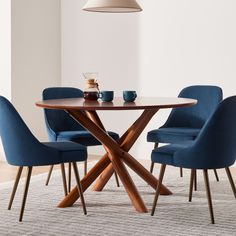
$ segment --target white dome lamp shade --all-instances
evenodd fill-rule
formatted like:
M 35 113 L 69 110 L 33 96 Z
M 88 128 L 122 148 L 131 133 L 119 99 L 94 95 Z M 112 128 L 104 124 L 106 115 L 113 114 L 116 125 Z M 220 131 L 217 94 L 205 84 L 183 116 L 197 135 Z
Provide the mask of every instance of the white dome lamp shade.
M 115 13 L 122 13 L 139 12 L 143 10 L 135 0 L 88 0 L 88 1 L 83 8 L 83 10 L 88 11 L 94 12 Z

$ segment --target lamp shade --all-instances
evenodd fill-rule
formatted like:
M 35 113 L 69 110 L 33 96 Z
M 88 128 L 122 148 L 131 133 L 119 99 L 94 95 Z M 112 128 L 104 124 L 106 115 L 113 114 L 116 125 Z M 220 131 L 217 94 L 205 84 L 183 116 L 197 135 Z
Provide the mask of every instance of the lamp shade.
M 121 13 L 138 12 L 143 10 L 135 0 L 88 0 L 88 1 L 83 8 L 83 10 L 95 12 L 100 12 L 117 13 Z

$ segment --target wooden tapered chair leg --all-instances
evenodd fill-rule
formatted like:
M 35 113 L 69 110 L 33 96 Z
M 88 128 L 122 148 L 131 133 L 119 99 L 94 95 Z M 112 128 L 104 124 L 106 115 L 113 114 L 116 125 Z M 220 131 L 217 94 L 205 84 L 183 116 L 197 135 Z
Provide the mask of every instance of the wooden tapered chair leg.
M 166 167 L 166 166 L 167 165 L 163 164 L 162 163 L 159 175 L 158 184 L 157 183 L 156 193 L 154 199 L 152 208 L 151 215 L 152 216 L 154 215 L 157 203 L 158 198 L 159 196 L 162 183 Z
M 197 191 L 197 170 L 194 170 L 194 191 Z
M 155 163 L 153 162 L 151 162 L 150 169 L 150 173 L 153 173 L 153 171 Z M 158 148 L 159 143 L 155 143 L 154 145 L 154 149 Z
M 195 171 L 193 168 L 191 171 L 190 180 L 189 195 L 189 202 L 193 201 L 192 200 L 193 187 L 195 175 Z
M 119 180 L 118 176 L 116 172 L 114 172 L 115 177 L 116 181 L 117 187 L 120 187 Z
M 208 170 L 206 169 L 204 170 L 203 171 L 204 179 L 206 191 L 208 202 L 209 210 L 211 219 L 211 223 L 213 224 L 215 223 L 214 216 L 212 201 L 210 189 L 209 178 L 208 174 Z
M 45 184 L 46 186 L 50 183 L 49 182 L 52 172 L 54 165 L 51 165 L 48 173 L 47 179 Z
M 180 177 L 183 177 L 183 168 L 181 166 L 180 171 Z
M 236 190 L 233 178 L 232 177 L 231 172 L 228 166 L 227 168 L 225 168 L 229 181 L 233 192 L 236 199 Z
M 64 194 L 66 197 L 68 193 L 67 190 L 67 185 L 66 180 L 65 165 L 63 164 L 59 165 L 61 166 L 61 171 L 63 186 L 64 190 Z
M 87 173 L 87 161 L 88 160 L 84 161 L 84 177 Z
M 71 190 L 71 163 L 68 163 L 68 194 Z
M 153 173 L 154 165 L 156 163 L 152 162 L 151 161 L 150 169 L 150 173 Z
M 218 174 L 216 169 L 214 169 L 214 172 L 217 182 L 219 182 L 219 179 Z
M 79 173 L 76 162 L 71 163 L 73 164 L 73 167 L 76 181 L 78 190 L 80 197 L 83 209 L 84 214 L 86 215 L 87 213 L 86 206 L 83 194 L 83 191 L 80 180 Z
M 15 195 L 18 185 L 21 175 L 23 168 L 23 166 L 21 166 L 20 168 L 19 166 L 17 173 L 15 181 L 11 195 L 8 207 L 8 210 L 10 210 L 12 206 L 12 205 Z
M 23 197 L 21 209 L 20 214 L 19 220 L 20 222 L 22 221 L 24 212 L 25 206 L 26 201 L 29 187 L 30 181 L 31 176 L 33 167 L 27 167 L 27 174 L 25 186 Z

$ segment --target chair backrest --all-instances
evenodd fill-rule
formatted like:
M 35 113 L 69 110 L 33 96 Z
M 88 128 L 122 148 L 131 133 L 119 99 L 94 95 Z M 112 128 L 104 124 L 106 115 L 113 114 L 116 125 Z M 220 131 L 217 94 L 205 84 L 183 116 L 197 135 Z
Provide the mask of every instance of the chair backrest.
M 49 136 L 49 140 L 52 141 L 56 141 L 56 139 L 58 132 L 65 131 L 74 131 L 83 130 L 85 129 L 81 126 L 74 120 L 65 112 L 63 110 L 49 109 L 44 109 L 45 119 L 47 130 Z M 69 87 L 50 87 L 52 88 L 48 88 L 44 89 L 43 94 L 43 100 L 55 99 L 72 98 L 79 98 L 83 97 L 83 93 L 80 89 Z
M 202 85 L 195 85 L 197 86 L 192 86 L 184 88 L 180 93 L 179 96 L 180 97 L 197 99 L 199 101 L 196 105 L 190 107 L 180 108 L 173 109 L 163 127 L 182 127 L 201 128 L 205 123 L 210 116 L 215 110 L 218 105 L 222 100 L 222 89 L 216 86 Z
M 44 145 L 39 142 L 33 135 L 24 122 L 16 110 L 10 102 L 4 97 L 0 96 L 0 134 L 5 153 L 8 163 L 13 165 L 20 166 L 33 166 L 38 162 L 39 156 L 41 159 L 45 158 L 45 150 L 49 154 L 54 155 L 56 151 L 49 149 Z
M 183 161 L 192 165 L 191 168 L 202 168 L 211 169 L 222 168 L 227 167 L 231 165 L 235 162 L 236 154 L 236 96 L 228 98 L 221 102 L 216 110 L 206 123 L 198 136 L 191 147 L 177 152 L 176 161 Z

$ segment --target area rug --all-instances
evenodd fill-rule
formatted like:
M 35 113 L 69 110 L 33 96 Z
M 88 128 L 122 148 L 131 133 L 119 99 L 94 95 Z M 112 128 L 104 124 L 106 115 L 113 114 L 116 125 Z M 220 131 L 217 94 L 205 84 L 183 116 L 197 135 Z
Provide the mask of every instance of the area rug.
M 7 205 L 12 186 L 12 182 L 0 184 L 0 235 L 107 235 L 111 236 L 116 235 L 176 235 L 236 235 L 236 200 L 234 197 L 225 173 L 222 171 L 219 172 L 220 182 L 216 182 L 215 178 L 212 172 L 210 174 L 211 186 L 216 224 L 214 225 L 210 224 L 210 219 L 202 174 L 199 171 L 198 180 L 198 191 L 193 193 L 193 203 L 188 202 L 189 171 L 185 169 L 183 178 L 179 177 L 179 168 L 168 167 L 166 173 L 164 180 L 164 184 L 171 189 L 174 194 L 170 196 L 160 196 L 158 206 L 154 217 L 150 217 L 150 212 L 154 196 L 154 190 L 144 182 L 134 173 L 130 172 L 149 211 L 147 214 L 143 214 L 137 213 L 131 205 L 129 199 L 122 186 L 118 188 L 113 177 L 109 183 L 102 192 L 94 192 L 90 189 L 86 190 L 85 197 L 87 207 L 88 215 L 84 217 L 80 201 L 76 202 L 73 207 L 61 209 L 56 207 L 57 203 L 63 198 L 63 191 L 60 173 L 59 171 L 54 171 L 49 186 L 45 186 L 46 173 L 36 176 L 32 177 L 24 218 L 22 223 L 18 222 L 19 213 L 22 195 L 24 180 L 20 185 L 11 211 L 7 211 Z M 155 175 L 158 175 L 158 168 L 155 168 Z

